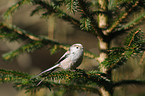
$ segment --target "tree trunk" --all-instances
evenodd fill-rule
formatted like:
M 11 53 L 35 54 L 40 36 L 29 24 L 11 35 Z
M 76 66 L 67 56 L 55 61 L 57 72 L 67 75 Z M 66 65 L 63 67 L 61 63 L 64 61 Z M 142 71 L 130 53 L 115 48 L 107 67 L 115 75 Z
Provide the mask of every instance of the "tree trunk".
M 98 24 L 100 28 L 106 28 L 108 25 L 108 16 L 105 14 L 103 14 L 108 11 L 108 0 L 99 0 L 98 2 L 100 6 L 100 7 L 99 11 L 104 13 L 101 13 L 100 13 L 98 17 L 99 21 L 97 22 L 100 24 Z
M 48 37 L 49 39 L 54 40 L 54 32 L 55 22 L 55 18 L 52 14 L 50 17 L 49 15 L 48 26 Z
M 98 59 L 100 63 L 104 61 L 106 57 L 107 58 L 108 57 L 107 50 L 109 48 L 109 44 L 111 43 L 107 42 L 106 42 L 102 40 L 99 40 L 99 42 L 100 46 L 99 44 L 100 50 L 101 50 L 99 59 Z M 103 87 L 102 88 L 101 86 L 100 91 L 102 95 L 103 96 L 111 96 L 111 92 L 110 92 Z M 110 76 L 112 75 L 107 73 L 107 69 L 104 67 L 106 66 L 100 65 L 100 71 L 104 73 L 108 74 L 108 77 L 111 78 Z M 108 89 L 111 90 L 113 89 Z M 108 86 L 109 86 L 109 85 L 108 84 Z
M 109 42 L 106 42 L 102 40 L 99 40 L 100 54 L 99 59 L 98 59 L 100 63 L 104 61 L 108 56 L 107 51 L 109 48 Z M 100 71 L 104 73 L 108 72 L 107 71 L 107 70 L 102 64 L 100 67 Z
M 108 56 L 107 51 L 108 50 L 110 45 L 110 41 L 104 40 L 107 38 L 99 38 L 99 46 L 101 51 L 100 54 L 99 61 L 100 63 L 104 61 Z M 108 24 L 108 16 L 105 14 L 100 13 L 98 16 L 98 24 L 99 28 L 102 28 L 103 29 L 107 28 Z M 100 7 L 100 11 L 104 13 L 108 11 L 108 0 L 98 0 Z M 100 89 L 102 96 L 111 96 L 111 92 L 107 90 L 113 90 L 111 89 L 106 90 L 105 87 L 103 87 Z M 111 79 L 111 73 L 108 74 L 107 71 L 108 70 L 104 67 L 106 66 L 100 65 L 100 71 L 107 74 L 110 79 Z M 103 34 L 107 36 L 108 32 L 107 34 L 104 30 Z

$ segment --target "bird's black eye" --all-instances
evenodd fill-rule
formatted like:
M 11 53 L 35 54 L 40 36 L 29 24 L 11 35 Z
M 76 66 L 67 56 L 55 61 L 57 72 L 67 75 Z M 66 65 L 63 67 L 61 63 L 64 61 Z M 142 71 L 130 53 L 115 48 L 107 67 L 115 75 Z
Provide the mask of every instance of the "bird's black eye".
M 77 50 L 79 47 L 76 47 Z

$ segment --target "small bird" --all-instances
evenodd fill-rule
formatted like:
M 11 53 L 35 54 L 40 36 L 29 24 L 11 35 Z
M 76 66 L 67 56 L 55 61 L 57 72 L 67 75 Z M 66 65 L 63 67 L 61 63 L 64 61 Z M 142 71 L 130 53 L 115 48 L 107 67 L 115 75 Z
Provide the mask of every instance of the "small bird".
M 46 72 L 50 72 L 50 73 L 57 69 L 58 68 L 60 68 L 64 70 L 73 70 L 77 68 L 81 63 L 83 59 L 83 48 L 82 44 L 73 44 L 69 49 L 56 63 L 57 64 L 52 67 L 48 69 L 47 69 L 44 71 L 40 73 L 34 77 L 32 78 L 34 78 L 41 75 Z M 36 85 L 38 85 L 43 81 L 41 81 Z

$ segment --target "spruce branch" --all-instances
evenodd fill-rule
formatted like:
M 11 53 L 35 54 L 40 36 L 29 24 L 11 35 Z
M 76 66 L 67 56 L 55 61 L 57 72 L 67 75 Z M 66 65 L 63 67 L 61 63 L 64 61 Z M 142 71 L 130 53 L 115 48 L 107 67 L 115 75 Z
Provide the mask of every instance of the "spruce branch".
M 16 87 L 18 89 L 25 89 L 27 93 L 28 92 L 35 92 L 35 91 L 40 89 L 41 88 L 45 88 L 43 87 L 48 88 L 51 90 L 54 88 L 54 89 L 61 88 L 62 89 L 73 90 L 86 91 L 100 94 L 100 92 L 98 88 L 99 87 L 95 87 L 83 85 L 71 84 L 59 83 L 52 81 L 44 81 L 38 86 L 40 87 L 36 86 L 37 82 L 40 82 L 38 81 L 34 80 L 36 81 L 30 81 L 26 84 L 27 83 L 19 82 L 15 83 L 14 87 Z
M 123 12 L 121 16 L 111 25 L 109 29 L 105 30 L 110 33 L 111 32 L 119 25 L 122 20 L 124 20 L 133 9 L 134 8 L 139 4 L 139 0 L 138 0 L 130 6 L 129 7 L 126 12 Z M 128 5 L 130 3 L 129 1 Z
M 46 87 L 50 89 L 51 90 L 53 88 L 61 87 L 62 88 L 66 88 L 66 87 L 71 90 L 72 89 L 83 91 L 85 90 L 86 91 L 98 93 L 99 92 L 98 87 L 94 86 L 91 86 L 86 84 L 72 84 L 72 82 L 70 83 L 59 83 L 52 81 L 52 80 L 56 79 L 60 80 L 61 79 L 72 79 L 70 80 L 76 79 L 80 80 L 81 79 L 85 76 L 84 75 L 81 70 L 74 72 L 75 71 L 70 72 L 72 71 L 62 71 L 54 73 L 49 74 L 47 77 L 48 78 L 54 78 L 51 80 L 47 80 L 43 81 L 40 85 L 39 87 L 35 85 L 42 79 L 38 78 L 40 79 L 31 79 L 30 81 L 30 79 L 32 76 L 26 73 L 19 72 L 15 71 L 6 70 L 4 69 L 0 69 L 0 77 L 1 77 L 0 81 L 3 82 L 13 82 L 15 83 L 15 87 L 18 89 L 26 89 L 27 92 L 29 92 L 33 90 L 37 90 L 37 89 L 42 87 Z M 101 85 L 103 81 L 102 80 L 106 79 L 105 74 L 103 76 L 103 73 L 95 72 L 90 72 L 88 73 L 87 73 L 90 79 L 87 80 L 93 81 L 92 80 L 93 78 L 98 85 L 98 82 L 101 82 Z M 100 78 L 95 78 L 98 76 Z M 73 82 L 75 83 L 77 81 Z M 84 83 L 86 83 L 85 81 Z
M 29 83 L 28 82 L 28 78 L 29 80 L 31 76 L 29 74 L 15 71 L 10 70 L 0 69 L 0 81 L 1 83 L 8 82 L 13 82 L 14 83 L 19 82 L 23 82 L 25 84 Z
M 10 58 L 11 57 L 15 57 L 19 55 L 25 51 L 30 52 L 32 52 L 32 50 L 37 50 L 35 49 L 40 48 L 44 46 L 50 45 L 52 49 L 54 48 L 59 49 L 63 49 L 68 50 L 70 46 L 71 45 L 59 43 L 55 41 L 50 40 L 46 38 L 41 37 L 33 34 L 29 32 L 27 32 L 24 30 L 13 25 L 8 25 L 4 23 L 1 23 L 0 26 L 0 39 L 7 37 L 8 40 L 10 41 L 14 40 L 12 41 L 16 41 L 18 39 L 27 40 L 27 39 L 31 41 L 34 41 L 29 43 L 21 47 L 16 50 L 6 54 L 5 53 L 4 57 L 6 60 L 10 60 Z M 92 53 L 88 51 L 85 51 L 84 54 L 84 56 L 97 60 L 97 56 Z M 8 54 L 11 56 L 9 57 Z M 8 58 L 5 58 L 6 57 Z
M 141 30 L 137 29 L 131 32 L 130 33 L 126 39 L 125 43 L 126 47 L 120 47 L 122 48 L 118 47 L 119 48 L 113 48 L 109 50 L 110 52 L 108 58 L 104 59 L 106 60 L 101 63 L 102 64 L 106 67 L 107 67 L 108 70 L 106 71 L 110 72 L 110 70 L 117 68 L 121 65 L 123 65 L 128 59 L 129 58 L 132 56 L 137 54 L 138 53 L 142 53 L 141 48 L 141 47 L 143 43 L 142 44 L 143 40 L 143 37 L 141 33 Z
M 3 17 L 6 19 L 8 19 L 10 15 L 11 15 L 18 9 L 22 6 L 22 5 L 31 3 L 33 1 L 31 0 L 21 0 L 19 1 L 13 5 L 4 13 Z
M 130 22 L 125 25 L 124 25 L 120 28 L 118 29 L 121 30 L 127 30 L 131 29 L 135 26 L 139 24 L 141 22 L 142 22 L 145 17 L 145 13 L 141 14 L 140 15 L 140 16 Z
M 44 2 L 45 1 L 37 0 L 21 0 L 19 1 L 12 6 L 4 13 L 4 17 L 7 18 L 12 14 L 15 12 L 13 11 L 15 11 L 24 4 L 28 4 L 31 3 L 35 5 L 39 5 L 42 7 L 38 7 L 34 10 L 33 11 L 31 14 L 32 16 L 34 14 L 43 8 L 43 9 L 47 10 L 46 14 L 43 15 L 47 15 L 50 14 L 55 13 L 56 15 L 57 16 L 67 21 L 68 21 L 74 25 L 78 27 L 80 26 L 80 25 L 79 21 L 72 17 L 67 14 L 61 10 L 57 8 L 54 8 L 56 7 L 49 4 Z
M 90 86 L 81 85 L 67 84 L 62 84 L 53 82 L 52 86 L 55 88 L 61 87 L 62 88 L 69 90 L 73 90 L 86 91 L 100 94 L 99 88 Z M 41 84 L 45 86 L 45 84 L 47 88 L 48 82 L 44 82 Z
M 101 63 L 102 64 L 106 67 L 108 72 L 113 69 L 118 67 L 118 66 L 122 65 L 123 62 L 126 61 L 126 57 L 125 59 L 123 55 L 125 51 L 125 49 L 123 48 L 113 48 L 109 50 L 110 52 L 108 58 L 104 59 L 106 60 Z
M 56 7 L 56 6 L 60 5 L 59 6 L 63 4 L 61 3 L 65 1 L 56 2 L 58 1 L 53 1 L 52 0 L 53 4 L 50 4 L 45 2 L 41 0 L 20 0 L 20 1 L 9 8 L 9 10 L 8 10 L 4 13 L 4 17 L 6 18 L 12 14 L 15 13 L 13 12 L 24 4 L 32 3 L 34 5 L 40 5 L 34 9 L 31 13 L 30 16 L 31 14 L 31 16 L 40 11 L 43 11 L 42 17 L 46 17 L 54 13 L 55 15 L 56 16 L 62 19 L 71 23 L 77 27 L 79 30 L 80 28 L 81 23 L 76 19 L 64 12 L 58 7 Z M 96 35 L 97 34 L 92 31 L 88 31 L 90 30 L 83 29 L 85 32 L 92 33 Z M 74 1 L 77 3 L 73 4 L 77 6 L 77 4 L 78 6 L 77 1 Z M 76 9 L 77 8 L 73 9 L 76 10 Z M 57 3 L 58 5 L 56 5 Z
M 136 29 L 136 30 L 130 32 L 128 36 L 126 38 L 125 44 L 127 47 L 128 48 L 129 47 L 135 49 L 136 48 L 140 48 L 143 41 L 143 37 L 142 32 L 140 29 Z
M 40 5 L 42 8 L 46 9 L 49 14 L 54 13 L 60 18 L 62 18 L 64 20 L 68 21 L 74 25 L 78 27 L 80 26 L 80 25 L 79 21 L 72 17 L 67 14 L 61 10 L 57 8 L 55 8 L 55 7 L 50 5 L 50 4 L 43 2 L 45 1 L 39 0 L 33 0 L 33 4 L 38 5 Z
M 93 84 L 95 83 L 99 86 L 104 86 L 107 82 L 107 84 L 112 82 L 106 77 L 106 74 L 100 72 L 94 71 L 89 72 L 85 72 L 82 70 L 77 69 L 76 71 L 63 71 L 55 72 L 50 74 L 48 73 L 42 74 L 41 78 L 42 77 L 46 78 L 46 80 L 58 80 L 63 79 L 67 81 L 68 83 L 70 83 L 68 82 L 77 84 L 82 85 L 80 84 L 84 85 L 87 85 L 93 83 Z
M 39 37 L 30 33 L 25 31 L 26 30 L 22 30 L 22 29 L 17 27 L 13 25 L 2 23 L 0 23 L 0 28 L 1 32 L 0 30 L 1 36 L 0 35 L 1 39 L 4 35 L 3 34 L 7 35 L 8 34 L 17 34 L 18 36 L 22 35 L 20 36 L 25 38 L 19 38 L 23 40 L 27 39 L 33 40 L 36 41 L 34 40 L 39 41 L 40 41 L 43 39 Z
M 78 0 L 65 0 L 66 6 L 68 11 L 69 9 L 70 13 L 74 13 L 75 14 L 79 9 L 78 4 Z
M 16 57 L 25 52 L 29 52 L 29 53 L 34 51 L 35 50 L 42 48 L 44 45 L 41 41 L 33 41 L 33 42 L 23 45 L 19 48 L 15 50 L 8 53 L 6 53 L 2 56 L 4 60 L 10 60 Z
M 137 34 L 141 31 L 140 30 L 136 30 L 138 31 L 134 32 L 134 35 L 133 33 L 130 39 L 130 43 L 129 41 L 128 46 L 129 48 L 133 42 L 134 39 L 136 34 Z
M 92 30 L 93 32 L 91 25 L 90 19 L 89 19 L 85 17 L 81 17 L 80 21 L 81 25 L 80 26 L 82 30 L 86 30 L 91 32 Z
M 75 85 L 78 84 L 76 85 L 90 86 L 95 87 L 93 86 L 103 87 L 107 89 L 108 89 L 113 86 L 110 85 L 112 84 L 111 80 L 106 77 L 106 74 L 99 72 L 93 71 L 89 72 L 85 72 L 82 70 L 76 70 L 78 71 L 73 72 L 75 71 L 61 71 L 49 74 L 50 73 L 46 74 L 48 73 L 42 75 L 42 77 L 48 78 L 44 81 L 55 80 L 61 80 L 59 79 L 65 80 L 67 84 L 71 84 Z
M 7 75 L 11 75 L 19 77 L 25 78 L 28 77 L 26 78 L 30 77 L 29 74 L 16 71 L 8 70 L 4 69 L 0 69 L 0 72 L 1 76 L 4 75 L 2 76 Z
M 71 16 L 64 12 L 59 8 L 58 8 L 55 6 L 45 2 L 41 0 L 34 0 L 33 4 L 36 5 L 40 5 L 40 7 L 38 7 L 32 12 L 32 16 L 34 14 L 38 11 L 42 9 L 48 10 L 42 14 L 44 18 L 45 17 L 46 17 L 51 14 L 54 13 L 54 15 L 62 19 L 71 23 L 77 27 L 78 27 L 79 30 L 82 25 L 82 23 L 83 22 L 79 21 Z M 64 2 L 67 2 L 65 3 L 70 5 L 71 4 L 75 4 L 72 6 L 77 6 L 73 9 L 70 10 L 78 11 L 79 10 L 78 6 L 79 7 L 78 1 L 77 0 L 75 1 L 69 0 Z M 82 30 L 86 32 L 91 33 L 94 35 L 96 35 L 96 32 L 95 34 L 91 27 L 89 28 L 82 28 Z M 89 21 L 89 19 L 86 20 Z M 69 5 L 67 5 L 65 5 L 67 6 Z
M 128 31 L 134 27 L 138 25 L 139 25 L 139 23 L 143 22 L 145 17 L 145 13 L 140 13 L 139 16 L 132 20 L 126 24 L 122 25 L 116 30 L 112 33 L 111 32 L 110 36 L 112 39 L 117 36 L 117 35 L 122 34 Z
M 89 5 L 86 1 L 82 0 L 78 0 L 80 8 L 83 10 L 81 10 L 83 14 L 83 15 L 87 17 L 90 21 L 90 23 L 93 29 L 92 32 L 94 31 L 96 33 L 92 33 L 97 35 L 98 36 L 100 36 L 98 37 L 102 39 L 105 38 L 105 36 L 100 28 L 99 28 L 97 23 L 96 22 L 96 21 L 90 11 L 88 7 L 90 7 L 87 5 Z

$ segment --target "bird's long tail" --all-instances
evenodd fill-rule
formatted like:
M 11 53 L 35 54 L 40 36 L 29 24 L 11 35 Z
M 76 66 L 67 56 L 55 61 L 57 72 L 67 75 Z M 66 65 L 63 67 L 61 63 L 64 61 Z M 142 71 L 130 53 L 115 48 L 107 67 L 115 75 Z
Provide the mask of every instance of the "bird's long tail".
M 54 66 L 50 68 L 45 70 L 37 75 L 31 78 L 32 79 L 37 77 L 41 75 L 46 72 L 49 72 L 50 70 L 50 73 L 54 71 L 55 69 L 59 68 L 60 64 L 58 64 L 54 65 Z
M 47 69 L 44 71 L 33 77 L 31 79 L 35 78 L 41 75 L 46 72 L 51 72 L 49 74 L 55 70 L 55 69 L 59 68 L 60 64 L 56 64 L 56 65 L 48 69 Z M 37 86 L 44 80 L 46 79 L 44 78 L 35 86 Z

